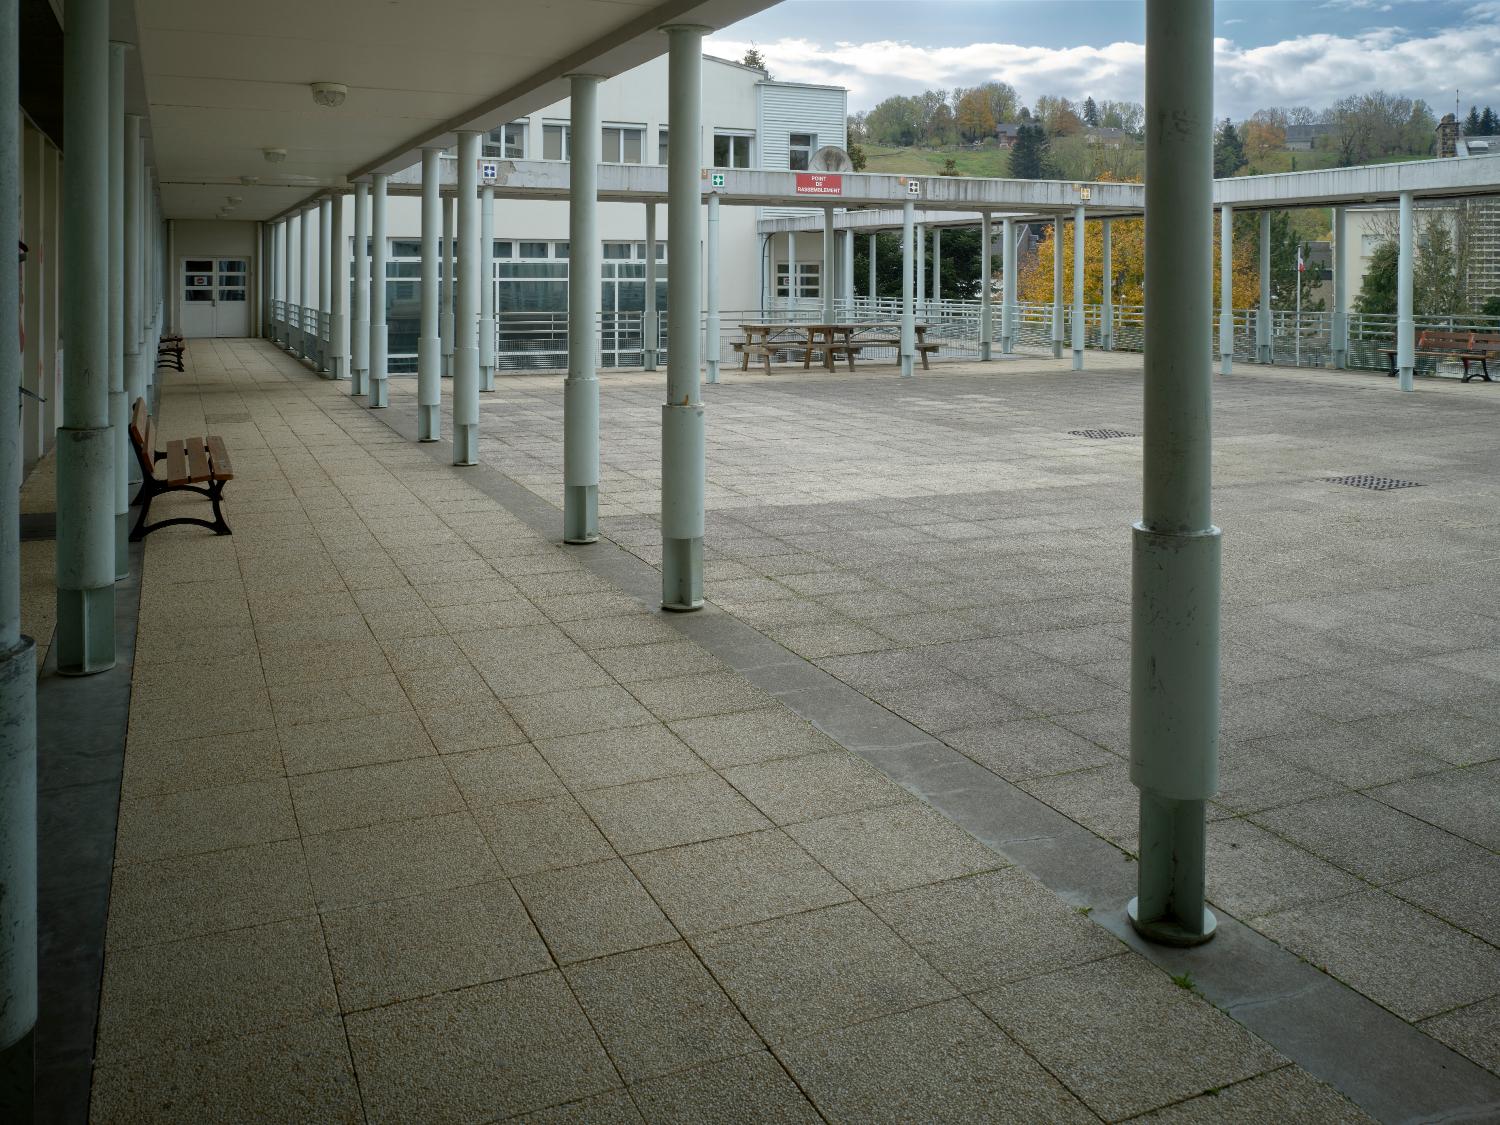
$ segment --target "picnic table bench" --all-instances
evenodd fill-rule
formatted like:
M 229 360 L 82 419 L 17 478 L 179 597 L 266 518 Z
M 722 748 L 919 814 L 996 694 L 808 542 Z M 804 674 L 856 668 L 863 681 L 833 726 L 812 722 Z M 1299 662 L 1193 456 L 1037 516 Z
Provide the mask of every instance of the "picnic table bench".
M 152 531 L 168 526 L 190 524 L 206 527 L 219 535 L 232 535 L 220 507 L 225 482 L 234 478 L 231 462 L 222 438 L 215 435 L 168 441 L 164 452 L 155 451 L 155 424 L 148 412 L 144 398 L 136 398 L 129 427 L 131 442 L 141 470 L 142 484 L 137 499 L 140 511 L 129 537 L 131 541 L 139 541 Z M 210 500 L 215 518 L 211 521 L 188 517 L 177 517 L 146 524 L 151 504 L 155 496 L 174 491 L 194 492 Z
M 1479 365 L 1479 375 L 1487 382 L 1492 382 L 1487 366 L 1488 358 L 1500 356 L 1500 332 L 1484 332 L 1468 330 L 1425 329 L 1417 335 L 1413 358 L 1454 359 L 1462 362 L 1464 373 L 1461 382 L 1468 383 L 1474 376 L 1469 367 L 1475 362 Z M 1386 349 L 1389 377 L 1397 376 L 1397 350 L 1394 346 Z
M 794 350 L 802 350 L 804 371 L 809 369 L 814 352 L 822 354 L 822 365 L 831 372 L 838 357 L 846 358 L 850 371 L 854 369 L 854 360 L 867 347 L 900 347 L 900 323 L 847 322 L 843 323 L 744 323 L 739 326 L 744 335 L 743 339 L 732 342 L 733 349 L 741 356 L 741 370 L 748 370 L 751 357 L 763 358 L 768 375 L 773 355 Z M 929 356 L 941 348 L 939 343 L 925 341 L 926 324 L 915 325 L 917 351 L 921 356 L 923 369 L 930 369 Z
M 170 367 L 180 372 L 184 372 L 183 356 L 185 348 L 185 338 L 179 334 L 162 336 L 158 344 L 156 367 Z

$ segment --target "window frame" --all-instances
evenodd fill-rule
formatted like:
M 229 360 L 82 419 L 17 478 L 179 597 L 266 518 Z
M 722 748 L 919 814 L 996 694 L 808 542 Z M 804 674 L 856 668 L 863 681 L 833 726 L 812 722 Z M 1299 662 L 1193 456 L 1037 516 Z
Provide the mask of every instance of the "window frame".
M 642 124 L 607 123 L 601 126 L 601 139 L 600 162 L 611 164 L 644 164 L 646 127 Z M 633 136 L 637 147 L 637 160 L 626 159 L 627 136 Z M 614 134 L 614 153 L 610 151 L 611 134 Z
M 788 134 L 788 165 L 790 170 L 799 171 L 809 171 L 811 158 L 818 148 L 818 138 L 815 132 L 794 132 Z M 806 145 L 800 145 L 795 142 L 798 137 L 804 137 L 808 139 Z M 802 157 L 799 164 L 799 153 Z
M 714 168 L 739 169 L 748 169 L 754 167 L 755 154 L 754 149 L 755 133 L 751 131 L 722 129 L 715 129 L 713 133 L 711 155 Z M 729 163 L 720 164 L 718 158 L 718 147 L 721 139 L 729 141 Z M 740 146 L 739 142 L 743 142 L 744 152 L 744 163 L 735 163 L 735 150 Z
M 556 121 L 543 121 L 543 145 L 542 160 L 571 160 L 571 127 L 568 122 Z M 560 155 L 549 155 L 549 139 L 553 136 L 559 137 Z

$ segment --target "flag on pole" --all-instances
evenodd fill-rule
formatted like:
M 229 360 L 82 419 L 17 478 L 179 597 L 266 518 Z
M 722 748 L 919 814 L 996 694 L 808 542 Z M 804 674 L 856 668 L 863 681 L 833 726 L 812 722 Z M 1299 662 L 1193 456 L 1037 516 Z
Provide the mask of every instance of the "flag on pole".
M 1306 264 L 1303 257 L 1303 248 L 1302 244 L 1298 244 L 1297 253 L 1296 268 L 1299 273 L 1305 272 L 1306 268 Z

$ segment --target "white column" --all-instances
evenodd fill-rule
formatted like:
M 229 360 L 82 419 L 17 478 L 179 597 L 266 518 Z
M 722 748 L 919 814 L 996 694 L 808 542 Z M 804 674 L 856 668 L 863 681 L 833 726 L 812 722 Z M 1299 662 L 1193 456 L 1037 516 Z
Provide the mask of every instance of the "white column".
M 369 316 L 370 284 L 368 242 L 370 232 L 369 219 L 369 185 L 362 181 L 355 185 L 353 260 L 354 291 L 351 336 L 351 369 L 350 396 L 365 396 L 368 392 L 370 352 L 369 347 Z
M 645 208 L 645 294 L 642 323 L 643 351 L 643 371 L 655 371 L 658 365 L 659 339 L 659 316 L 657 306 L 657 266 L 656 203 L 646 203 Z
M 454 224 L 455 196 L 442 196 L 443 232 L 440 253 L 442 264 L 440 275 L 439 302 L 439 335 L 441 343 L 442 373 L 444 378 L 453 378 L 454 328 L 454 297 L 456 285 L 456 246 Z
M 1076 206 L 1073 219 L 1073 319 L 1071 336 L 1072 370 L 1082 370 L 1084 365 L 1085 337 L 1084 308 L 1085 284 L 1086 228 L 1085 210 L 1083 206 Z
M 855 233 L 853 229 L 847 229 L 842 234 L 843 264 L 841 293 L 845 301 L 852 307 L 855 291 L 854 245 Z
M 348 315 L 350 278 L 345 233 L 345 195 L 336 192 L 331 200 L 329 249 L 330 273 L 330 372 L 335 381 L 348 378 L 349 356 L 349 338 Z
M 1414 339 L 1413 276 L 1413 200 L 1410 191 L 1399 194 L 1399 221 L 1397 311 L 1397 362 L 1400 390 L 1409 392 L 1414 390 Z
M 331 347 L 332 327 L 331 304 L 332 282 L 332 213 L 334 205 L 332 197 L 325 197 L 319 204 L 318 302 L 319 320 L 315 327 L 319 371 L 331 373 Z M 329 340 L 323 340 L 322 321 L 326 314 L 329 324 Z
M 875 232 L 868 235 L 868 296 L 871 303 L 871 311 L 874 316 L 875 303 L 878 298 L 877 263 L 877 256 L 878 236 Z
M 667 400 L 662 418 L 662 602 L 665 609 L 679 611 L 697 610 L 703 605 L 703 553 L 706 458 L 705 419 L 699 384 L 699 343 L 701 286 L 700 239 L 700 148 L 703 26 L 678 25 L 669 27 L 669 103 L 668 238 L 669 279 Z
M 992 357 L 993 325 L 992 278 L 992 248 L 993 236 L 991 215 L 988 211 L 981 213 L 980 289 L 981 312 L 980 316 L 979 357 L 981 361 L 989 361 Z
M 1335 368 L 1344 369 L 1348 367 L 1348 279 L 1345 267 L 1346 229 L 1346 207 L 1336 205 L 1333 209 L 1333 224 L 1334 246 L 1332 255 L 1334 278 L 1334 305 L 1332 319 L 1332 340 L 1333 364 Z
M 1260 214 L 1260 245 L 1259 266 L 1260 300 L 1257 318 L 1257 362 L 1270 365 L 1274 360 L 1274 345 L 1272 315 L 1271 239 L 1271 213 L 1263 210 Z
M 387 175 L 375 172 L 371 178 L 371 243 L 369 344 L 370 378 L 368 405 L 373 410 L 389 406 L 388 372 L 387 280 L 389 248 L 387 238 Z
M 706 204 L 705 252 L 705 296 L 706 300 L 704 337 L 706 381 L 712 385 L 719 382 L 721 341 L 720 297 L 720 201 L 717 194 L 709 194 Z
M 1003 354 L 1012 354 L 1014 350 L 1017 312 L 1016 288 L 1017 284 L 1016 237 L 1014 220 L 1007 218 L 1002 221 L 1002 301 L 1001 350 Z
M 917 223 L 915 229 L 915 260 L 916 280 L 915 285 L 916 315 L 926 320 L 929 315 L 926 283 L 927 269 L 926 265 L 927 247 L 926 223 Z
M 941 227 L 934 227 L 932 234 L 932 289 L 931 294 L 933 301 L 940 305 L 942 297 Z
M 1053 299 L 1051 333 L 1052 354 L 1054 358 L 1060 358 L 1062 353 L 1064 312 L 1063 294 L 1064 286 L 1063 231 L 1063 217 L 1059 215 L 1053 219 Z
M 1224 204 L 1220 213 L 1220 300 L 1219 333 L 1220 374 L 1227 375 L 1232 374 L 1234 330 L 1233 309 L 1233 207 Z
M 914 245 L 916 232 L 914 202 L 908 198 L 903 204 L 901 290 L 900 375 L 908 378 L 914 375 L 915 337 L 915 319 L 914 294 L 916 246 Z
M 1113 336 L 1114 318 L 1112 248 L 1112 221 L 1105 217 L 1101 222 L 1102 247 L 1101 252 L 1101 351 L 1111 351 L 1113 347 Z
M 822 315 L 825 323 L 833 323 L 836 318 L 835 304 L 836 240 L 834 225 L 834 207 L 830 204 L 823 207 L 822 256 L 822 274 L 820 288 L 823 308 Z
M 129 577 L 129 463 L 133 456 L 128 429 L 129 413 L 125 384 L 125 153 L 124 66 L 128 44 L 110 43 L 109 165 L 109 413 L 114 438 L 113 479 L 115 535 L 114 552 L 116 579 Z
M 478 327 L 478 355 L 481 391 L 492 392 L 495 387 L 495 292 L 493 248 L 494 242 L 494 186 L 486 185 L 481 188 L 480 203 L 480 307 Z
M 439 332 L 439 290 L 441 206 L 440 201 L 441 147 L 427 147 L 422 150 L 422 191 L 420 217 L 421 256 L 420 293 L 420 325 L 418 343 L 418 427 L 418 442 L 438 441 L 441 434 L 441 410 L 442 342 Z
M 286 218 L 285 251 L 282 264 L 283 268 L 284 306 L 287 324 L 283 346 L 294 354 L 299 354 L 300 342 L 300 314 L 295 317 L 298 328 L 292 328 L 294 309 L 300 309 L 300 293 L 298 267 L 300 258 L 301 216 L 297 213 L 291 213 Z
M 457 254 L 458 263 L 455 294 L 453 343 L 454 399 L 453 464 L 474 465 L 478 463 L 479 381 L 477 331 L 480 279 L 478 204 L 478 168 L 481 134 L 476 131 L 458 132 Z
M 143 265 L 143 247 L 146 181 L 142 158 L 141 116 L 129 113 L 125 120 L 124 264 L 125 268 L 125 418 L 128 426 L 129 413 L 136 399 L 145 395 L 146 375 L 142 365 L 146 360 L 143 350 L 145 328 L 143 316 L 148 278 Z M 139 467 L 129 447 L 127 430 L 126 464 L 130 483 L 138 483 L 140 479 Z
M 570 75 L 570 183 L 569 202 L 568 367 L 563 389 L 563 542 L 586 545 L 598 540 L 598 490 L 600 475 L 598 374 L 602 255 L 598 221 L 598 166 L 601 153 L 601 125 L 598 98 L 600 78 L 587 74 Z
M 787 231 L 787 237 L 788 295 L 786 308 L 791 309 L 795 308 L 798 297 L 797 258 L 796 231 Z
M 301 336 L 300 355 L 315 362 L 317 342 L 317 328 L 315 320 L 316 285 L 313 260 L 314 240 L 312 229 L 312 219 L 318 208 L 315 204 L 301 211 L 300 224 L 300 271 L 299 288 Z

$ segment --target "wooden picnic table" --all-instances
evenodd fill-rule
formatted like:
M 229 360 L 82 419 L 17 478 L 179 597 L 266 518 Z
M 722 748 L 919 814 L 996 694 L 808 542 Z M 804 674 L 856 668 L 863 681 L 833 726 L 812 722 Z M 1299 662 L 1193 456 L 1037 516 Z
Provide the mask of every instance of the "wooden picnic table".
M 832 372 L 838 355 L 844 355 L 852 372 L 855 356 L 865 347 L 900 347 L 900 322 L 846 322 L 771 323 L 767 322 L 743 323 L 739 325 L 746 338 L 733 344 L 742 357 L 741 370 L 748 370 L 751 355 L 762 357 L 769 375 L 772 354 L 791 349 L 803 349 L 804 370 L 810 369 L 812 353 L 821 352 L 823 367 Z M 915 328 L 917 349 L 926 368 L 929 353 L 940 345 L 925 342 L 926 324 L 917 324 Z

